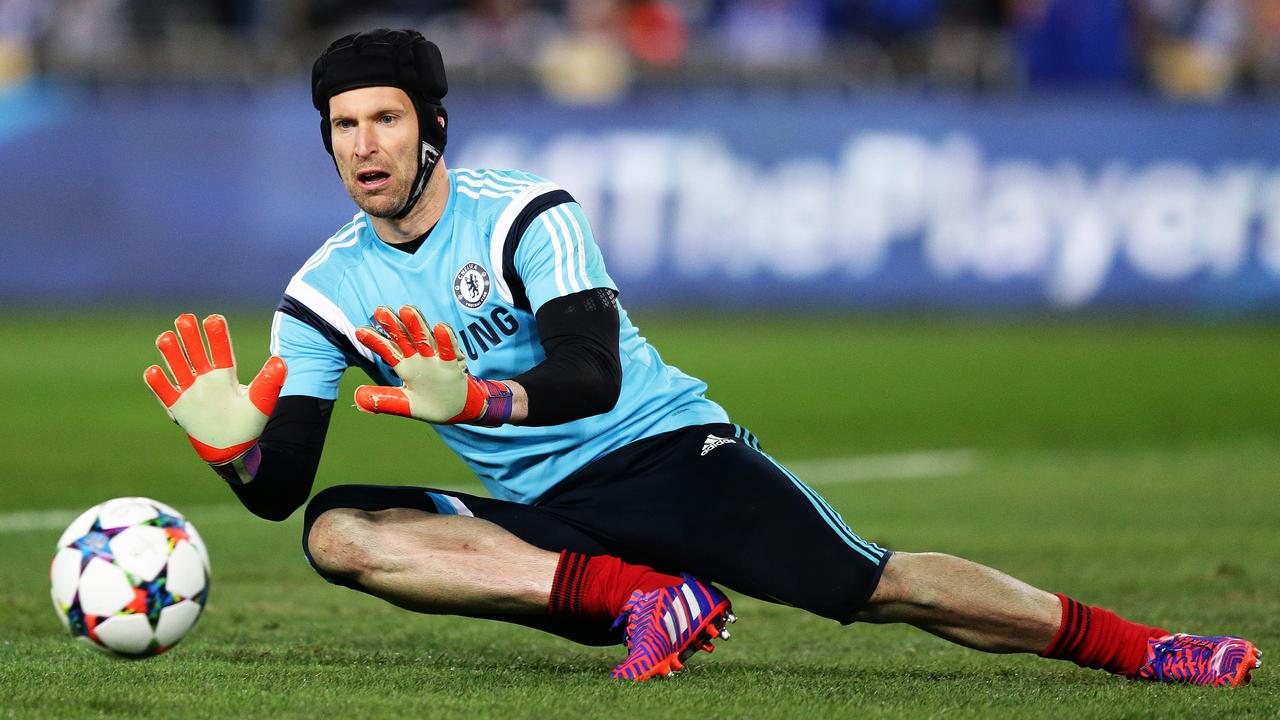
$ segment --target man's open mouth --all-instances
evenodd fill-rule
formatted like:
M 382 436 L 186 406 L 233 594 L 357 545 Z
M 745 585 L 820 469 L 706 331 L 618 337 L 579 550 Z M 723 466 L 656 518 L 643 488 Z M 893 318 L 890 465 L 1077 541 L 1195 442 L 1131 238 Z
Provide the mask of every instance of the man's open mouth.
M 367 188 L 371 188 L 379 186 L 389 180 L 390 174 L 384 171 L 378 170 L 365 170 L 357 173 L 357 180 L 359 184 Z

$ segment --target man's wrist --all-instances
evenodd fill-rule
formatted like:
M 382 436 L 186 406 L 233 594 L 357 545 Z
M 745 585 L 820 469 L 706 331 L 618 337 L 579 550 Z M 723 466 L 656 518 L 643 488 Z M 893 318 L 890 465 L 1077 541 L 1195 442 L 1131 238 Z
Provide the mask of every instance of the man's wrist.
M 510 420 L 512 414 L 513 400 L 512 389 L 502 382 L 479 379 L 474 379 L 485 391 L 486 399 L 483 411 L 472 423 L 477 425 L 495 427 L 505 424 Z
M 239 456 L 227 462 L 216 464 L 210 464 L 211 468 L 230 485 L 239 486 L 247 484 L 255 478 L 261 463 L 261 451 L 260 444 L 256 442 Z

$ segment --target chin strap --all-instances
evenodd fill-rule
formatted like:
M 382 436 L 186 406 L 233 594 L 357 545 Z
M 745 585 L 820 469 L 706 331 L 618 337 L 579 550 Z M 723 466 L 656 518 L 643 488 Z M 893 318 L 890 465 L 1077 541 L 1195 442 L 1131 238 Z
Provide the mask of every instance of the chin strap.
M 441 156 L 440 150 L 425 140 L 421 140 L 421 145 L 418 171 L 413 186 L 404 207 L 390 219 L 401 220 L 409 214 L 424 193 L 428 181 Z

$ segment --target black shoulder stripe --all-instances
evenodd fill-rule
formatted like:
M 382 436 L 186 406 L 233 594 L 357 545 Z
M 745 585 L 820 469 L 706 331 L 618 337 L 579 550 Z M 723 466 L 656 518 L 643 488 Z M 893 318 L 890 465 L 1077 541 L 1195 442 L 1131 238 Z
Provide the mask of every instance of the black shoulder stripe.
M 521 309 L 531 310 L 523 281 L 515 269 L 515 254 L 522 236 L 538 215 L 553 207 L 574 201 L 573 197 L 562 188 L 538 196 L 531 200 L 520 213 L 512 224 L 505 239 L 503 249 L 503 277 L 512 294 L 514 306 Z
M 388 384 L 388 380 L 379 370 L 376 364 L 371 362 L 358 352 L 351 340 L 344 334 L 310 308 L 292 296 L 284 294 L 277 310 L 298 320 L 314 329 L 343 354 L 349 366 L 359 367 L 377 384 Z

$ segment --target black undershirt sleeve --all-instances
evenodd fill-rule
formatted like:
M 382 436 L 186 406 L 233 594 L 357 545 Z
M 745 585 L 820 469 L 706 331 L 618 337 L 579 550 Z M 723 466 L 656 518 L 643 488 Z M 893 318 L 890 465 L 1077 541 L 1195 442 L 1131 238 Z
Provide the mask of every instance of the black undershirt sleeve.
M 252 482 L 232 488 L 245 507 L 258 516 L 273 521 L 285 520 L 308 500 L 319 463 L 334 401 L 307 396 L 286 396 L 280 398 L 259 440 L 262 461 Z
M 519 424 L 534 426 L 555 425 L 606 412 L 613 408 L 620 394 L 622 377 L 619 349 L 619 321 L 615 290 L 594 288 L 553 299 L 543 304 L 536 313 L 536 320 L 546 357 L 544 361 L 530 370 L 512 379 L 524 387 L 528 396 L 528 417 Z

